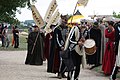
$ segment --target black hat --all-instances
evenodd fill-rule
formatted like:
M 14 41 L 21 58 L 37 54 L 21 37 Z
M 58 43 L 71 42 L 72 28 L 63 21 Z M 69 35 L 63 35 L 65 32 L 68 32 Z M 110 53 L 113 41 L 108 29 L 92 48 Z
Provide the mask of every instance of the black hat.
M 3 27 L 6 28 L 7 28 L 7 26 Z
M 112 21 L 108 21 L 108 23 L 109 25 L 114 26 L 114 22 Z
M 17 26 L 15 26 L 15 29 L 19 27 Z
M 36 28 L 39 26 L 35 25 L 31 27 Z
M 97 27 L 98 26 L 98 22 L 94 22 L 93 25 L 93 26 Z
M 50 27 L 51 29 L 55 27 L 57 25 L 52 25 L 54 24 L 50 25 Z

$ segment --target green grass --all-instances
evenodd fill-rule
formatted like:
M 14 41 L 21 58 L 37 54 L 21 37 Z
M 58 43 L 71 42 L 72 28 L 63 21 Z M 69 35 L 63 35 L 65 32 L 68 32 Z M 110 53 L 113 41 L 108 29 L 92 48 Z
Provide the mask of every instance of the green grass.
M 27 50 L 27 38 L 26 40 L 27 36 L 20 35 L 19 38 L 19 48 L 15 48 L 12 46 L 11 45 L 12 35 L 8 36 L 10 37 L 10 44 L 8 48 L 7 49 L 2 47 L 1 46 L 0 44 L 0 51 L 16 51 Z

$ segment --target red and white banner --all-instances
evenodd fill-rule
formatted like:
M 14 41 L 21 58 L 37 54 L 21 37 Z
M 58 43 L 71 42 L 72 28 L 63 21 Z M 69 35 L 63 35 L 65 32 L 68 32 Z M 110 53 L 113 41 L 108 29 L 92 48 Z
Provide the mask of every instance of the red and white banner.
M 40 28 L 44 26 L 44 22 L 36 7 L 34 6 L 36 5 L 31 5 L 32 15 L 35 22 L 38 27 Z
M 44 19 L 44 21 L 48 23 L 51 17 L 58 5 L 57 6 L 57 1 L 56 0 L 52 0 L 46 12 Z

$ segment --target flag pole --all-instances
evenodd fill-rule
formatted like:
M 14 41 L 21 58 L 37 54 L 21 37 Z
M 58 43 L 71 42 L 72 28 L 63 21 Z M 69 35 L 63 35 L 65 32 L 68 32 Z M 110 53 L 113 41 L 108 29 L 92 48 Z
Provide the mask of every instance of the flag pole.
M 78 1 L 77 2 L 74 9 L 71 21 L 71 25 L 72 23 L 73 17 L 77 7 Z
M 34 45 L 33 45 L 32 51 L 31 51 L 31 54 L 33 54 L 33 52 L 35 48 L 35 46 L 39 35 L 40 28 L 38 27 L 39 28 L 39 31 L 38 32 L 34 42 Z M 30 4 L 32 7 L 31 2 L 33 4 L 32 0 L 30 0 Z M 32 8 L 31 9 L 32 10 Z M 38 26 L 38 25 L 37 25 Z

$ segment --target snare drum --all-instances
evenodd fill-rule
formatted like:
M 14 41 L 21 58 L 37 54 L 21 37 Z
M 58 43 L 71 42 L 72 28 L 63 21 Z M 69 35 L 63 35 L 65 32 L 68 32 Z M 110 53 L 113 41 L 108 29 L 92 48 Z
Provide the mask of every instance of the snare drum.
M 94 40 L 92 39 L 87 39 L 84 43 L 84 45 L 85 51 L 87 55 L 93 55 L 96 51 L 96 45 Z

